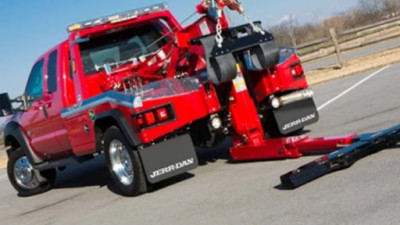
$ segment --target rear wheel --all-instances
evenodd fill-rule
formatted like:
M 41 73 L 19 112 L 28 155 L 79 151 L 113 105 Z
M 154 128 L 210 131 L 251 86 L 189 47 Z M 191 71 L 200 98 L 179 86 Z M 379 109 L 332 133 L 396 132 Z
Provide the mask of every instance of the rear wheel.
M 304 132 L 304 127 L 302 127 L 294 131 L 287 135 L 287 136 L 291 136 L 302 135 Z
M 56 170 L 54 169 L 39 172 L 38 170 L 34 169 L 32 165 L 27 157 L 21 148 L 15 150 L 10 154 L 7 167 L 8 176 L 11 183 L 14 188 L 18 191 L 21 196 L 29 196 L 45 192 L 51 188 L 55 180 L 56 174 Z M 40 182 L 39 176 L 45 179 Z
M 104 136 L 105 144 L 105 156 L 110 173 L 119 190 L 123 195 L 130 196 L 136 196 L 146 192 L 147 190 L 147 186 L 146 181 L 141 162 L 138 152 L 130 149 L 122 133 L 118 127 L 113 126 L 108 129 L 107 130 Z

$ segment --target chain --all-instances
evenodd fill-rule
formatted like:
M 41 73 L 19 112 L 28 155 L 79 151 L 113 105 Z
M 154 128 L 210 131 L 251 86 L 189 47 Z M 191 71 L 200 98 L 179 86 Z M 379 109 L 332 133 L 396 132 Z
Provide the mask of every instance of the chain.
M 144 96 L 144 90 L 142 81 L 139 74 L 137 74 L 137 83 L 139 95 L 142 97 Z
M 222 48 L 223 39 L 222 34 L 222 27 L 220 19 L 219 18 L 216 26 L 216 34 L 215 39 L 217 43 L 217 46 L 220 48 Z
M 122 85 L 124 89 L 125 93 L 129 93 L 142 97 L 144 96 L 144 88 L 139 74 L 135 74 L 130 77 L 122 80 Z
M 133 75 L 130 81 L 131 82 L 130 85 L 131 89 L 131 93 L 137 94 L 139 92 L 138 87 L 138 83 L 136 79 L 135 75 Z
M 259 33 L 263 35 L 265 34 L 265 30 L 264 32 L 260 27 L 256 26 L 251 18 L 243 11 L 243 13 L 242 14 L 246 22 L 249 23 L 254 31 L 255 32 Z

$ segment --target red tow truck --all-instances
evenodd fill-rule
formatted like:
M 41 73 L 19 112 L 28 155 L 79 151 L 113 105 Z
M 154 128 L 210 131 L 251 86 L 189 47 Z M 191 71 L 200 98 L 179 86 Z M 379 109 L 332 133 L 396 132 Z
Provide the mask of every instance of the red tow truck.
M 149 185 L 189 171 L 197 166 L 198 162 L 194 146 L 209 147 L 215 146 L 228 136 L 232 138 L 231 156 L 235 160 L 244 160 L 300 157 L 301 153 L 298 148 L 289 147 L 294 139 L 283 138 L 318 120 L 318 114 L 299 59 L 294 50 L 277 46 L 272 35 L 262 29 L 258 21 L 232 28 L 228 27 L 223 12 L 225 6 L 244 14 L 243 8 L 235 1 L 205 1 L 197 6 L 197 12 L 206 14 L 188 27 L 182 27 L 168 10 L 165 3 L 73 24 L 68 27 L 68 38 L 38 58 L 32 69 L 23 95 L 11 100 L 6 93 L 0 95 L 0 116 L 8 116 L 4 133 L 4 142 L 8 149 L 8 178 L 20 195 L 34 195 L 50 189 L 55 179 L 56 170 L 92 159 L 97 154 L 104 153 L 112 177 L 122 194 L 133 196 L 146 192 Z M 20 107 L 13 107 L 13 103 L 20 103 Z

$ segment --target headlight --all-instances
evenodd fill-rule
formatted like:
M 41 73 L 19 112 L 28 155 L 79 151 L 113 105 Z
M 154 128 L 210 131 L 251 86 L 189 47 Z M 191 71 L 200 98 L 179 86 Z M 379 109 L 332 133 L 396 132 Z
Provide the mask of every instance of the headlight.
M 216 116 L 211 117 L 210 122 L 211 127 L 215 130 L 217 130 L 221 128 L 222 126 L 222 122 L 219 116 L 218 115 L 214 115 Z

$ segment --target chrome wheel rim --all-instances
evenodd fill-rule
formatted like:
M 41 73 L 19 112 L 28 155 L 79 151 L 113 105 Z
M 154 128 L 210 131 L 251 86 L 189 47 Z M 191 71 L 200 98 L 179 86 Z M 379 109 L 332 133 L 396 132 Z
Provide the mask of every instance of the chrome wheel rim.
M 133 164 L 129 153 L 127 148 L 118 140 L 114 140 L 110 142 L 109 153 L 112 170 L 113 172 L 119 181 L 121 183 L 126 186 L 132 185 L 134 178 Z
M 18 185 L 23 188 L 28 189 L 34 189 L 38 187 L 39 183 L 34 173 L 34 170 L 27 157 L 23 156 L 16 161 L 14 165 L 14 177 Z

